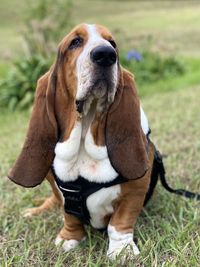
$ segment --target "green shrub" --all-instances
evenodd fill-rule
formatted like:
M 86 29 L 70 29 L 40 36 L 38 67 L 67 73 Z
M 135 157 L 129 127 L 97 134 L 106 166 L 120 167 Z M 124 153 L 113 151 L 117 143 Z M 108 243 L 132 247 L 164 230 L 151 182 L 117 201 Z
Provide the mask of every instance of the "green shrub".
M 14 62 L 14 67 L 11 67 L 4 79 L 0 80 L 0 106 L 7 107 L 12 110 L 16 108 L 23 109 L 28 108 L 32 104 L 37 80 L 41 76 L 47 71 L 50 65 L 50 60 L 55 53 L 57 48 L 57 45 L 61 37 L 66 34 L 71 26 L 71 20 L 72 0 L 39 0 L 31 1 L 29 0 L 26 14 L 25 27 L 23 32 L 23 36 L 26 46 L 25 55 Z
M 13 67 L 8 71 L 7 75 L 4 79 L 0 81 L 0 106 L 7 107 L 11 110 L 14 110 L 15 108 L 24 109 L 29 107 L 33 102 L 37 79 L 48 70 L 50 63 L 47 59 L 39 55 L 35 55 L 30 58 L 25 57 L 25 58 L 20 59 L 15 62 Z
M 126 54 L 122 54 L 122 56 L 120 60 L 123 66 L 130 70 L 135 75 L 137 83 L 139 84 L 152 83 L 156 81 L 161 80 L 172 77 L 177 76 L 183 75 L 186 71 L 184 63 L 182 61 L 171 56 L 167 56 L 163 57 L 157 53 L 154 53 L 146 51 L 140 54 L 139 52 L 135 51 L 130 51 Z
M 50 56 L 54 53 L 58 43 L 63 36 L 67 34 L 72 25 L 71 20 L 71 13 L 73 5 L 72 4 L 72 0 L 34 0 L 36 1 L 29 0 L 25 22 L 25 28 L 23 32 L 23 37 L 25 41 L 28 54 L 30 56 L 37 54 L 41 55 L 48 58 Z

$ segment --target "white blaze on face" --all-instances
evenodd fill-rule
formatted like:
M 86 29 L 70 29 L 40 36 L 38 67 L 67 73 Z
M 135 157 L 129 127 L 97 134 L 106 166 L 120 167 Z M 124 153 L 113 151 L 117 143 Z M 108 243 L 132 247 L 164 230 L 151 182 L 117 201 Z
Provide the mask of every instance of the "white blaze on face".
M 84 48 L 77 61 L 77 66 L 76 64 L 77 72 L 77 92 L 76 99 L 78 100 L 82 100 L 88 97 L 88 94 L 90 94 L 90 89 L 94 82 L 94 67 L 95 68 L 94 64 L 91 60 L 90 57 L 90 53 L 95 47 L 103 45 L 112 47 L 112 45 L 99 34 L 95 25 L 90 25 L 86 24 L 86 27 L 88 35 L 88 40 Z M 117 72 L 118 74 L 117 65 L 117 61 L 113 66 L 109 67 L 112 68 L 111 76 L 113 87 L 113 88 L 112 96 L 114 100 L 114 96 L 117 84 Z M 97 68 L 95 71 L 98 71 Z

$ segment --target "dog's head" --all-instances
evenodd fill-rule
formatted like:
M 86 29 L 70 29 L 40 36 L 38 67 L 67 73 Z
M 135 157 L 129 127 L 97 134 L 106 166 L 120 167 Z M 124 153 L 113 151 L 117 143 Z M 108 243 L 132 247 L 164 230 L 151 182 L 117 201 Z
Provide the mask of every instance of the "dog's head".
M 113 102 L 119 79 L 119 66 L 117 48 L 114 39 L 109 31 L 102 26 L 82 24 L 73 29 L 62 41 L 59 46 L 58 58 L 53 71 L 57 72 L 59 68 L 65 80 L 64 81 L 70 95 L 76 100 L 77 108 L 80 113 L 87 114 L 90 103 L 95 99 L 103 104 L 99 108 L 103 109 Z
M 73 29 L 60 43 L 56 61 L 47 73 L 39 79 L 37 86 L 33 110 L 25 143 L 21 153 L 14 166 L 9 174 L 9 178 L 19 184 L 28 187 L 34 186 L 42 182 L 51 167 L 54 157 L 54 151 L 56 143 L 68 139 L 75 122 L 88 113 L 92 102 L 96 102 L 96 109 L 98 113 L 105 117 L 105 140 L 110 160 L 116 170 L 127 178 L 134 179 L 143 176 L 147 169 L 147 156 L 145 146 L 145 137 L 141 130 L 140 115 L 140 105 L 132 75 L 120 67 L 119 63 L 117 47 L 113 37 L 107 29 L 101 26 L 82 24 Z

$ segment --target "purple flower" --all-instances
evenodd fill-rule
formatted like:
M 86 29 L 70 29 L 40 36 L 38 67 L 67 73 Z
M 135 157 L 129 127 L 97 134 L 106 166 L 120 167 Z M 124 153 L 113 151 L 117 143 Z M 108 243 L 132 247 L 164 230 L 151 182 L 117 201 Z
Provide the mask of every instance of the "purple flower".
M 132 50 L 128 51 L 128 52 L 126 57 L 128 61 L 130 61 L 134 59 L 135 60 L 138 62 L 140 62 L 142 60 L 142 56 L 141 53 L 135 50 Z

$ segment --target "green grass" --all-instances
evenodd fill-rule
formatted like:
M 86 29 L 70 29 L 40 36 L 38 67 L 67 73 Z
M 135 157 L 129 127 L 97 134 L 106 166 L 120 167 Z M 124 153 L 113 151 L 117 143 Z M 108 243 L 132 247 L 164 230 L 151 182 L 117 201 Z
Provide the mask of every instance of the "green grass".
M 63 224 L 61 210 L 55 210 L 30 219 L 23 218 L 21 214 L 25 208 L 35 206 L 41 198 L 48 196 L 51 192 L 47 182 L 34 189 L 25 189 L 17 186 L 10 182 L 5 176 L 21 148 L 24 139 L 29 113 L 13 113 L 3 112 L 0 116 L 0 163 L 0 219 L 0 258 L 1 266 L 77 266 L 120 266 L 115 263 L 110 263 L 106 258 L 106 249 L 108 244 L 107 235 L 88 228 L 88 238 L 80 247 L 69 253 L 64 253 L 61 248 L 55 248 L 53 241 Z M 163 266 L 168 267 L 199 266 L 200 258 L 200 230 L 199 225 L 200 215 L 199 202 L 191 201 L 168 193 L 159 184 L 151 201 L 141 214 L 136 226 L 135 237 L 141 252 L 141 256 L 126 264 L 129 266 Z M 152 138 L 166 156 L 165 161 L 168 179 L 173 187 L 182 187 L 198 192 L 200 187 L 199 177 L 200 169 L 200 143 L 199 106 L 200 90 L 199 86 L 176 91 L 145 97 L 142 102 L 149 118 L 152 130 Z

